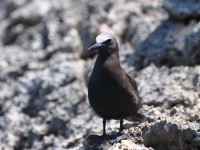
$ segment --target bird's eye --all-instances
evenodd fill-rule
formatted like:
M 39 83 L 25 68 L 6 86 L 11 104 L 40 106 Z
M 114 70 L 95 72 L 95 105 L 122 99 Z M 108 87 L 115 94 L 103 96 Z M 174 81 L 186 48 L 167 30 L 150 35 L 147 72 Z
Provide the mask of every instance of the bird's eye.
M 107 40 L 102 43 L 107 44 L 109 44 L 113 41 L 110 39 Z

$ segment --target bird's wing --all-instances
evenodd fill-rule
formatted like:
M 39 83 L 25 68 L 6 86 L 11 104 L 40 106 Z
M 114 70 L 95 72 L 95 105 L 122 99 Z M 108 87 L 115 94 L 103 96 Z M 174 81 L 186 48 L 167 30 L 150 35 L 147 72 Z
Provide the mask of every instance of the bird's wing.
M 127 76 L 128 80 L 132 86 L 134 90 L 134 92 L 135 90 L 138 96 L 139 99 L 139 97 L 137 85 L 133 77 L 131 77 L 127 72 L 126 74 L 126 78 Z
M 139 95 L 137 85 L 133 77 L 131 77 L 127 72 L 126 74 L 126 78 L 127 76 L 128 80 L 132 86 L 133 89 L 131 90 L 135 91 L 132 93 L 136 96 L 137 100 L 135 101 L 138 101 L 140 103 Z M 144 121 L 145 117 L 144 115 L 138 112 L 135 114 L 133 114 L 127 118 L 125 119 L 132 122 L 137 121 L 141 122 Z
M 132 77 L 127 73 L 126 72 L 126 76 L 128 80 L 126 81 L 130 82 L 128 84 L 132 85 L 127 87 L 129 87 L 129 89 L 128 89 L 130 93 L 132 93 L 133 96 L 134 94 L 135 100 L 134 98 L 135 102 L 137 102 L 140 106 L 140 100 L 138 90 L 137 85 L 133 77 Z

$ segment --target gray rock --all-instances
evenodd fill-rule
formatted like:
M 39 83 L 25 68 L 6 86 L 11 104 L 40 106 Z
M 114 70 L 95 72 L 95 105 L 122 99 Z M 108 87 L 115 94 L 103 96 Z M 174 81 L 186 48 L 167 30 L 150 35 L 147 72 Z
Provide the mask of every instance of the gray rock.
M 195 107 L 199 107 L 198 105 L 198 101 L 200 98 L 199 96 L 200 92 L 199 88 L 200 76 L 199 77 L 200 72 L 200 68 L 199 66 L 193 67 L 195 68 L 185 66 L 173 67 L 169 69 L 169 68 L 163 66 L 162 68 L 158 68 L 153 65 L 151 65 L 140 71 L 137 75 L 136 80 L 138 84 L 139 94 L 141 98 L 142 103 L 145 104 L 157 106 L 161 106 L 169 109 L 170 108 L 174 106 L 182 106 L 180 105 L 194 109 Z
M 137 69 L 141 69 L 147 66 L 151 63 L 153 63 L 157 66 L 160 67 L 164 65 L 171 67 L 173 66 L 186 65 L 193 66 L 196 64 L 200 64 L 199 57 L 200 53 L 199 48 L 200 50 L 200 44 L 199 46 L 200 40 L 200 27 L 199 23 L 194 20 L 190 21 L 189 24 L 186 25 L 181 22 L 175 22 L 171 20 L 167 20 L 161 24 L 153 33 L 151 33 L 147 39 L 138 45 L 136 49 L 137 51 L 132 57 L 132 63 L 136 68 Z
M 163 6 L 168 12 L 170 16 L 180 19 L 184 20 L 191 19 L 196 19 L 200 17 L 200 1 L 198 0 L 187 0 L 183 1 L 179 0 L 164 0 L 163 2 Z
M 1 148 L 6 149 L 78 149 L 83 146 L 82 142 L 85 137 L 91 134 L 102 134 L 102 119 L 91 109 L 87 99 L 87 81 L 93 67 L 95 53 L 88 55 L 87 50 L 95 41 L 95 36 L 101 32 L 110 32 L 116 36 L 120 44 L 120 60 L 123 68 L 136 78 L 143 104 L 159 106 L 159 108 L 144 106 L 141 111 L 147 116 L 146 121 L 142 123 L 135 123 L 125 122 L 123 133 L 128 134 L 130 138 L 119 143 L 100 145 L 105 149 L 152 149 L 157 147 L 162 148 L 160 144 L 165 140 L 175 148 L 178 148 L 167 137 L 163 137 L 162 134 L 177 140 L 173 133 L 180 133 L 177 145 L 195 148 L 199 146 L 199 139 L 198 128 L 199 116 L 194 113 L 200 111 L 199 98 L 200 92 L 199 77 L 199 25 L 195 14 L 185 21 L 167 20 L 168 14 L 162 7 L 162 1 L 158 0 L 151 1 L 141 0 L 133 1 L 129 0 L 119 1 L 110 0 L 106 1 L 76 0 L 53 1 L 3 0 L 0 6 L 0 125 L 0 132 Z M 119 121 L 112 120 L 107 123 L 107 134 L 113 134 L 117 132 L 119 127 Z M 183 111 L 185 107 L 192 108 L 193 112 Z M 174 65 L 191 65 L 189 66 L 174 67 Z M 150 65 L 152 62 L 161 68 Z M 164 108 L 173 108 L 170 112 Z M 177 124 L 182 128 L 174 128 Z
M 157 117 L 159 119 L 153 121 L 155 122 L 151 123 L 152 124 L 144 123 L 142 128 L 143 134 L 142 136 L 144 141 L 144 145 L 153 147 L 155 149 L 168 149 L 172 150 L 179 149 L 198 149 L 198 142 L 195 142 L 195 139 L 198 139 L 199 131 L 198 133 L 199 127 L 199 123 L 200 119 L 198 114 L 189 110 L 181 109 L 175 107 L 170 110 L 166 111 L 165 111 L 158 109 L 156 114 L 150 116 L 154 116 L 155 120 Z M 197 119 L 193 120 L 193 118 L 195 115 Z M 149 114 L 153 113 L 150 109 Z
M 11 12 L 15 11 L 17 8 L 21 7 L 25 4 L 26 4 L 27 1 L 25 0 L 17 0 L 19 1 L 11 0 L 4 0 L 1 2 L 0 9 L 1 14 L 0 17 L 0 21 L 4 20 L 5 18 L 9 16 Z
M 198 149 L 199 140 L 199 125 L 200 117 L 197 112 L 175 107 L 170 110 L 167 110 L 159 108 L 149 107 L 144 105 L 141 111 L 146 117 L 146 121 L 139 124 L 135 124 L 128 122 L 125 123 L 123 133 L 128 134 L 129 138 L 120 142 L 116 143 L 112 146 L 111 144 L 109 148 L 113 150 L 118 149 L 145 149 L 143 150 L 149 149 L 153 150 L 154 149 L 161 149 L 165 150 L 170 149 L 170 150 L 181 149 L 181 150 L 188 149 Z M 93 146 L 91 142 L 83 141 L 84 147 L 79 149 L 88 149 Z M 98 146 L 99 150 L 108 144 L 105 142 Z
M 19 35 L 28 27 L 26 26 L 33 26 L 37 24 L 42 20 L 43 16 L 47 14 L 49 11 L 50 10 L 49 3 L 45 2 L 33 1 L 35 2 L 27 3 L 25 6 L 18 9 L 17 9 L 10 14 L 8 18 L 2 21 L 1 26 L 1 31 L 3 35 L 1 35 L 2 40 L 3 44 L 7 44 L 6 45 L 14 42 Z M 38 11 L 35 11 L 36 10 Z

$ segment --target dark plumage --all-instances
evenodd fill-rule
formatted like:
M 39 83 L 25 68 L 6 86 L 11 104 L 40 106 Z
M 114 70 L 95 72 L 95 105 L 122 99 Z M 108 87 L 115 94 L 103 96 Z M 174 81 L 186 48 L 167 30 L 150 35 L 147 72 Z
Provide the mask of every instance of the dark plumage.
M 121 68 L 119 60 L 118 45 L 115 37 L 110 34 L 104 33 L 96 36 L 96 43 L 88 49 L 88 51 L 97 50 L 98 54 L 92 73 L 89 79 L 88 90 L 88 95 L 90 104 L 94 110 L 99 116 L 103 118 L 103 135 L 106 135 L 105 129 L 106 121 L 112 119 L 120 120 L 120 128 L 119 133 L 121 133 L 123 123 L 123 119 L 126 119 L 130 121 L 137 120 L 137 121 L 141 119 L 142 115 L 138 114 L 140 106 L 140 101 L 137 86 L 135 80 L 127 73 Z

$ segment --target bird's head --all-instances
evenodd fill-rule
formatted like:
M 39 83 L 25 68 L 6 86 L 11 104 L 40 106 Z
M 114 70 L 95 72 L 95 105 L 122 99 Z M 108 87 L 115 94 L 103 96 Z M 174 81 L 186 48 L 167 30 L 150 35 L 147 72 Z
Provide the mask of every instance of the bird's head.
M 89 51 L 98 50 L 98 53 L 102 55 L 108 55 L 112 54 L 116 52 L 118 52 L 118 46 L 117 41 L 114 36 L 108 33 L 103 33 L 99 35 L 96 38 L 96 43 L 87 50 Z

